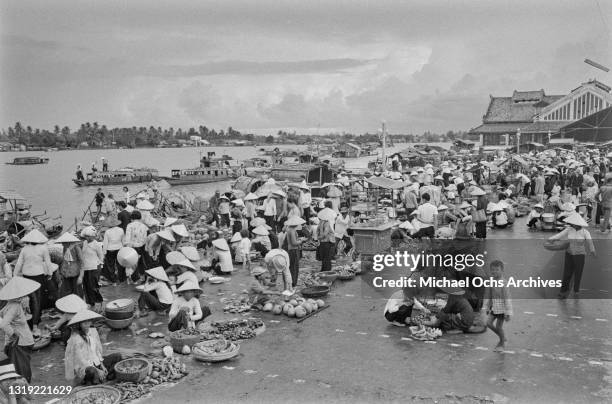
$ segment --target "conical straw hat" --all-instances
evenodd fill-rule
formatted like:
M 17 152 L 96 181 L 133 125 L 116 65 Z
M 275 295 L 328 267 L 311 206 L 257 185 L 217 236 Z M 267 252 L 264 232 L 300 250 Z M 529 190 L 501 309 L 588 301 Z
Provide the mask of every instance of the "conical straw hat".
M 155 267 L 147 270 L 145 272 L 149 275 L 156 279 L 161 280 L 159 281 L 169 282 L 169 279 L 164 269 L 160 266 L 159 267 Z
M 60 237 L 55 240 L 55 243 L 64 243 L 79 242 L 80 240 L 70 232 L 64 232 Z
M 32 243 L 39 244 L 46 243 L 49 239 L 44 235 L 37 229 L 33 229 L 21 239 L 21 242 L 28 243 Z
M 11 300 L 17 299 L 28 295 L 39 289 L 41 287 L 40 283 L 34 281 L 23 277 L 16 276 L 11 279 L 0 291 L 0 300 L 6 301 Z
M 97 319 L 101 318 L 103 317 L 99 314 L 89 310 L 85 309 L 76 313 L 73 317 L 68 323 L 68 326 L 74 325 L 85 321 Z
M 61 298 L 56 301 L 55 306 L 60 310 L 65 313 L 76 313 L 83 310 L 87 309 L 87 305 L 85 301 L 75 294 L 70 294 Z

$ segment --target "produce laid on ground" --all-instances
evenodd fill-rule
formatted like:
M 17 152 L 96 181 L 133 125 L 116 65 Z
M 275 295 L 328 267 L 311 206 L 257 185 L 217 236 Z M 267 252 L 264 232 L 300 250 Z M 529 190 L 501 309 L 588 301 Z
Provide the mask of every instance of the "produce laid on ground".
M 240 313 L 247 312 L 251 310 L 251 306 L 248 302 L 248 296 L 244 295 L 242 296 L 233 298 L 221 299 L 221 302 L 225 304 L 223 311 L 226 312 L 235 314 Z
M 115 404 L 120 395 L 120 390 L 107 386 L 91 386 L 89 387 L 84 387 L 76 389 L 67 397 L 59 401 L 62 404 Z
M 139 398 L 149 393 L 154 386 L 169 382 L 177 381 L 187 375 L 186 365 L 182 363 L 178 357 L 165 357 L 163 358 L 156 358 L 151 360 L 152 367 L 148 376 L 141 383 L 132 383 L 128 382 L 122 383 L 118 383 L 113 386 L 121 392 L 121 402 L 128 402 Z
M 208 362 L 218 362 L 230 359 L 238 355 L 241 346 L 229 340 L 221 339 L 215 339 L 196 344 L 193 349 L 194 356 L 198 360 Z
M 334 268 L 334 272 L 338 273 L 338 279 L 345 280 L 349 280 L 354 278 L 356 274 L 356 272 L 352 265 L 345 265 L 343 266 L 338 266 Z
M 314 273 L 308 272 L 304 272 L 300 271 L 298 278 L 297 285 L 298 288 L 315 286 L 319 286 L 325 283 L 319 279 L 318 278 Z
M 305 299 L 300 297 L 296 297 L 286 302 L 282 303 L 270 301 L 265 304 L 262 311 L 271 312 L 277 315 L 283 314 L 289 317 L 301 318 L 318 310 L 325 306 L 325 302 L 319 298 L 318 300 L 312 299 Z
M 411 337 L 418 340 L 429 341 L 434 340 L 442 336 L 442 332 L 439 328 L 435 328 L 429 327 L 422 325 L 417 326 L 413 326 L 409 327 L 411 333 Z
M 219 339 L 234 341 L 253 338 L 258 335 L 258 332 L 265 329 L 264 323 L 261 319 L 253 318 L 248 319 L 220 321 L 211 323 L 209 327 L 201 329 L 201 335 L 204 340 Z

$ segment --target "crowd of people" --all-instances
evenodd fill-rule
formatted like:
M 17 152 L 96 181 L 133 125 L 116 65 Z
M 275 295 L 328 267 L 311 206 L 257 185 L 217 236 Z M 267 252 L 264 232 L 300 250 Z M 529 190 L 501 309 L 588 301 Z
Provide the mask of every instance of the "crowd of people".
M 529 229 L 543 229 L 547 211 L 555 215 L 555 225 L 564 228 L 550 239 L 569 239 L 560 298 L 566 298 L 572 278 L 577 295 L 586 252 L 595 253 L 588 227 L 589 220 L 599 224 L 602 232 L 608 232 L 612 199 L 612 178 L 608 173 L 607 159 L 593 152 L 533 156 L 532 164 L 507 170 L 491 161 L 471 162 L 460 158 L 450 159 L 401 172 L 401 164 L 392 164 L 392 170 L 356 177 L 340 171 L 333 183 L 321 184 L 316 198 L 305 178 L 295 183 L 277 183 L 271 178 L 259 189 L 248 194 L 217 190 L 208 202 L 208 208 L 196 223 L 173 217 L 162 217 L 157 209 L 158 192 L 154 187 L 139 193 L 132 199 L 126 186 L 122 198 L 116 199 L 99 189 L 94 198 L 97 209 L 95 225 L 84 223 L 78 233 L 65 233 L 53 242 L 62 246 L 61 258 L 52 263 L 45 235 L 34 229 L 17 241 L 22 248 L 13 266 L 3 264 L 5 285 L 0 291 L 0 300 L 6 302 L 0 313 L 0 325 L 7 337 L 7 360 L 28 382 L 31 377 L 29 358 L 31 347 L 41 335 L 40 319 L 43 308 L 55 307 L 63 315 L 49 330 L 60 334 L 66 345 L 66 377 L 77 383 L 102 381 L 112 376 L 112 365 L 119 357 L 103 357 L 98 335 L 90 325 L 100 317 L 104 300 L 100 290 L 101 285 L 135 284 L 139 291 L 137 317 L 146 316 L 151 311 L 168 316 L 168 331 L 195 327 L 212 312 L 201 300 L 200 281 L 215 276 L 226 276 L 238 269 L 250 273 L 249 300 L 256 308 L 271 295 L 294 293 L 300 274 L 300 262 L 306 249 L 315 251 L 322 271 L 329 271 L 338 255 L 355 258 L 352 227 L 370 220 L 367 214 L 352 207 L 352 197 L 369 199 L 374 177 L 386 177 L 400 184 L 375 201 L 377 208 L 390 203 L 396 209 L 388 215 L 398 220 L 391 237 L 397 240 L 432 238 L 485 240 L 490 229 L 506 231 L 514 226 L 517 216 L 526 215 Z M 486 325 L 499 336 L 498 348 L 503 348 L 506 340 L 502 325 L 512 317 L 511 301 L 507 289 L 485 291 L 445 290 L 449 296 L 446 307 L 427 322 L 432 326 L 469 332 L 476 312 L 485 311 L 489 317 Z M 397 326 L 409 323 L 413 307 L 421 308 L 418 291 L 399 290 L 385 306 L 385 318 Z M 489 268 L 494 277 L 503 277 L 503 263 L 495 260 Z M 207 232 L 196 239 L 193 228 L 207 225 Z

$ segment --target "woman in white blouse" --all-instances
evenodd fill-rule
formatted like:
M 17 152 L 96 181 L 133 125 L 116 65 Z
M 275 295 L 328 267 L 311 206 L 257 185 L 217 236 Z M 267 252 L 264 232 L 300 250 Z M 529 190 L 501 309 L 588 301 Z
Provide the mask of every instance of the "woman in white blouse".
M 573 277 L 574 282 L 573 285 L 574 297 L 577 298 L 580 290 L 580 284 L 585 261 L 587 247 L 590 253 L 593 257 L 596 253 L 590 233 L 586 228 L 589 224 L 581 217 L 579 213 L 572 213 L 563 221 L 570 226 L 561 232 L 549 238 L 549 240 L 568 240 L 569 244 L 565 254 L 564 268 L 562 282 L 562 286 L 558 298 L 565 299 L 568 297 L 570 283 Z
M 86 303 L 91 306 L 96 310 L 100 309 L 103 299 L 99 291 L 99 283 L 100 271 L 104 260 L 104 256 L 102 247 L 102 243 L 96 240 L 97 232 L 93 226 L 89 226 L 82 230 L 81 235 L 84 240 L 81 250 L 82 264 L 82 271 L 77 282 L 82 284 Z

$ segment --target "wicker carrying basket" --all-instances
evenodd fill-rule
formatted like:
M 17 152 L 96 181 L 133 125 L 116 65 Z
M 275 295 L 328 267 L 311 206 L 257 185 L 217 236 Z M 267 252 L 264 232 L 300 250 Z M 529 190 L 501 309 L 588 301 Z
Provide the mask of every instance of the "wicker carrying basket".
M 170 334 L 169 338 L 170 344 L 176 353 L 181 353 L 184 346 L 191 347 L 201 341 L 201 334 L 191 335 L 186 335 L 182 334 L 180 330 L 174 332 Z
M 124 329 L 126 328 L 133 322 L 134 316 L 131 317 L 127 319 L 115 320 L 107 318 L 104 320 L 106 320 L 106 324 L 111 328 L 117 330 Z
M 228 360 L 233 358 L 239 354 L 240 345 L 233 342 L 231 348 L 227 351 L 222 353 L 212 354 L 204 354 L 196 349 L 193 350 L 193 352 L 195 359 L 200 361 L 207 362 L 219 362 Z M 194 348 L 201 347 L 209 347 L 217 343 L 219 340 L 210 340 L 201 342 L 195 345 Z
M 145 379 L 151 371 L 152 367 L 151 363 L 147 360 L 143 358 L 134 358 L 121 361 L 115 364 L 114 368 L 117 380 L 120 381 L 137 383 Z M 127 371 L 126 368 L 128 366 L 133 366 L 135 365 L 139 365 L 139 371 Z
M 544 244 L 544 248 L 550 251 L 561 251 L 566 250 L 569 246 L 569 241 L 567 240 L 549 240 Z
M 117 404 L 120 402 L 122 395 L 118 389 L 104 385 L 80 387 L 73 390 L 69 396 L 60 400 L 59 404 L 79 404 L 83 402 L 88 402 L 85 400 L 94 398 L 97 396 L 107 397 L 111 399 L 113 404 Z

